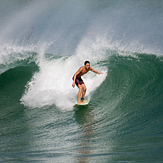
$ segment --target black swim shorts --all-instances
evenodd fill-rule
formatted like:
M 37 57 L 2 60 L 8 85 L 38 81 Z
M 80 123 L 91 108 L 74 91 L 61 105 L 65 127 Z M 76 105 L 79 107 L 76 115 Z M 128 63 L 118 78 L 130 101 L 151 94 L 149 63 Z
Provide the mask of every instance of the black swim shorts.
M 76 75 L 75 85 L 76 83 L 77 87 L 79 85 L 85 84 L 84 83 L 81 77 L 77 77 Z M 74 80 L 74 76 L 72 79 Z

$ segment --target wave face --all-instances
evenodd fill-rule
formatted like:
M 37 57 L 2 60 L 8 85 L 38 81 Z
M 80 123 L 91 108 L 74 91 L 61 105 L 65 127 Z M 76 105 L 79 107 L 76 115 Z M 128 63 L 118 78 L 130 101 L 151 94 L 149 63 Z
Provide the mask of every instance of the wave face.
M 7 1 L 0 2 L 0 88 L 0 106 L 1 110 L 0 119 L 0 162 L 104 162 L 163 162 L 162 154 L 163 144 L 163 99 L 163 74 L 162 23 L 163 5 L 161 1 L 132 1 L 128 2 L 120 1 L 96 1 L 91 0 L 85 1 L 64 0 L 58 1 L 18 1 L 16 0 L 11 2 Z M 91 102 L 87 107 L 73 107 L 77 100 L 78 87 L 72 88 L 72 77 L 79 67 L 83 65 L 85 60 L 89 60 L 93 69 L 103 73 L 100 75 L 90 72 L 83 76 L 87 89 L 86 98 Z
M 71 78 L 74 71 L 74 67 L 77 68 L 76 60 L 75 56 L 54 58 L 41 64 L 41 68 L 32 63 L 27 66 L 20 66 L 10 70 L 0 75 L 1 101 L 1 141 L 1 160 L 9 161 L 10 160 L 22 160 L 25 154 L 27 160 L 42 160 L 62 162 L 66 161 L 71 162 L 83 161 L 88 162 L 104 162 L 111 161 L 116 162 L 120 160 L 124 162 L 134 160 L 137 162 L 154 162 L 158 160 L 162 160 L 162 137 L 163 131 L 162 108 L 163 104 L 162 100 L 163 94 L 163 58 L 147 54 L 135 54 L 135 56 L 129 56 L 113 55 L 104 60 L 94 63 L 93 67 L 104 73 L 101 75 L 97 75 L 90 73 L 84 78 L 88 91 L 85 97 L 90 100 L 90 106 L 83 108 L 72 108 L 77 98 L 77 93 L 78 89 L 73 89 L 71 86 L 72 82 Z M 12 156 L 8 153 L 15 154 Z

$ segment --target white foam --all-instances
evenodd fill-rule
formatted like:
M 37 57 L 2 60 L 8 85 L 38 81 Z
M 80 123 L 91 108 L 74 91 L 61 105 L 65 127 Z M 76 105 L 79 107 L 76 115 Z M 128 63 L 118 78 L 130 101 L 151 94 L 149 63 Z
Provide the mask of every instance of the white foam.
M 0 64 L 1 68 L 0 70 L 0 74 L 6 71 L 11 68 L 13 68 L 17 66 L 18 62 L 23 61 L 29 58 L 34 59 L 34 53 L 36 49 L 36 47 L 32 45 L 27 46 L 23 47 L 25 46 L 20 46 L 12 44 L 13 43 L 10 43 L 6 44 L 0 45 Z
M 72 110 L 74 105 L 77 100 L 78 87 L 72 88 L 72 77 L 79 67 L 79 56 L 75 55 L 67 58 L 63 57 L 49 61 L 43 58 L 39 64 L 40 68 L 39 72 L 35 73 L 30 82 L 27 84 L 25 93 L 24 94 L 21 99 L 22 103 L 26 106 L 34 108 L 37 107 L 43 107 L 47 105 L 55 105 L 63 110 Z M 95 90 L 102 82 L 105 78 L 107 74 L 107 70 L 103 70 L 104 75 L 91 74 L 87 75 L 83 78 L 85 83 L 86 83 L 87 89 L 87 97 L 90 98 L 91 92 Z M 99 70 L 101 69 L 97 67 L 95 67 Z

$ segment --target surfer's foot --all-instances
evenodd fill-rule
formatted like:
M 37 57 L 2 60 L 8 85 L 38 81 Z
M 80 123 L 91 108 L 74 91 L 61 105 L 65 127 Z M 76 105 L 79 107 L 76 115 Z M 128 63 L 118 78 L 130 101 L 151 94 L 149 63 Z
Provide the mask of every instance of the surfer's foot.
M 84 104 L 84 103 L 80 101 L 81 102 L 77 102 L 77 104 Z
M 84 100 L 84 98 L 81 98 L 81 101 L 84 102 L 89 102 L 86 100 Z
M 84 100 L 84 98 L 81 98 L 81 101 L 84 102 L 89 102 L 86 100 Z

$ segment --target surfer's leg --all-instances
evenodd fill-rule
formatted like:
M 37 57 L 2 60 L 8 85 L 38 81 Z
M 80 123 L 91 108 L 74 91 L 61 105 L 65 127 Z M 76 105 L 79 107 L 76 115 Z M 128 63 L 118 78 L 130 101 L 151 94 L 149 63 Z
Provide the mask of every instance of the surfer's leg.
M 76 103 L 84 103 L 80 101 L 81 96 L 83 88 L 82 85 L 78 84 L 79 91 L 78 94 L 78 102 Z
M 84 98 L 87 88 L 86 88 L 85 84 L 80 85 L 82 86 L 82 98 Z

